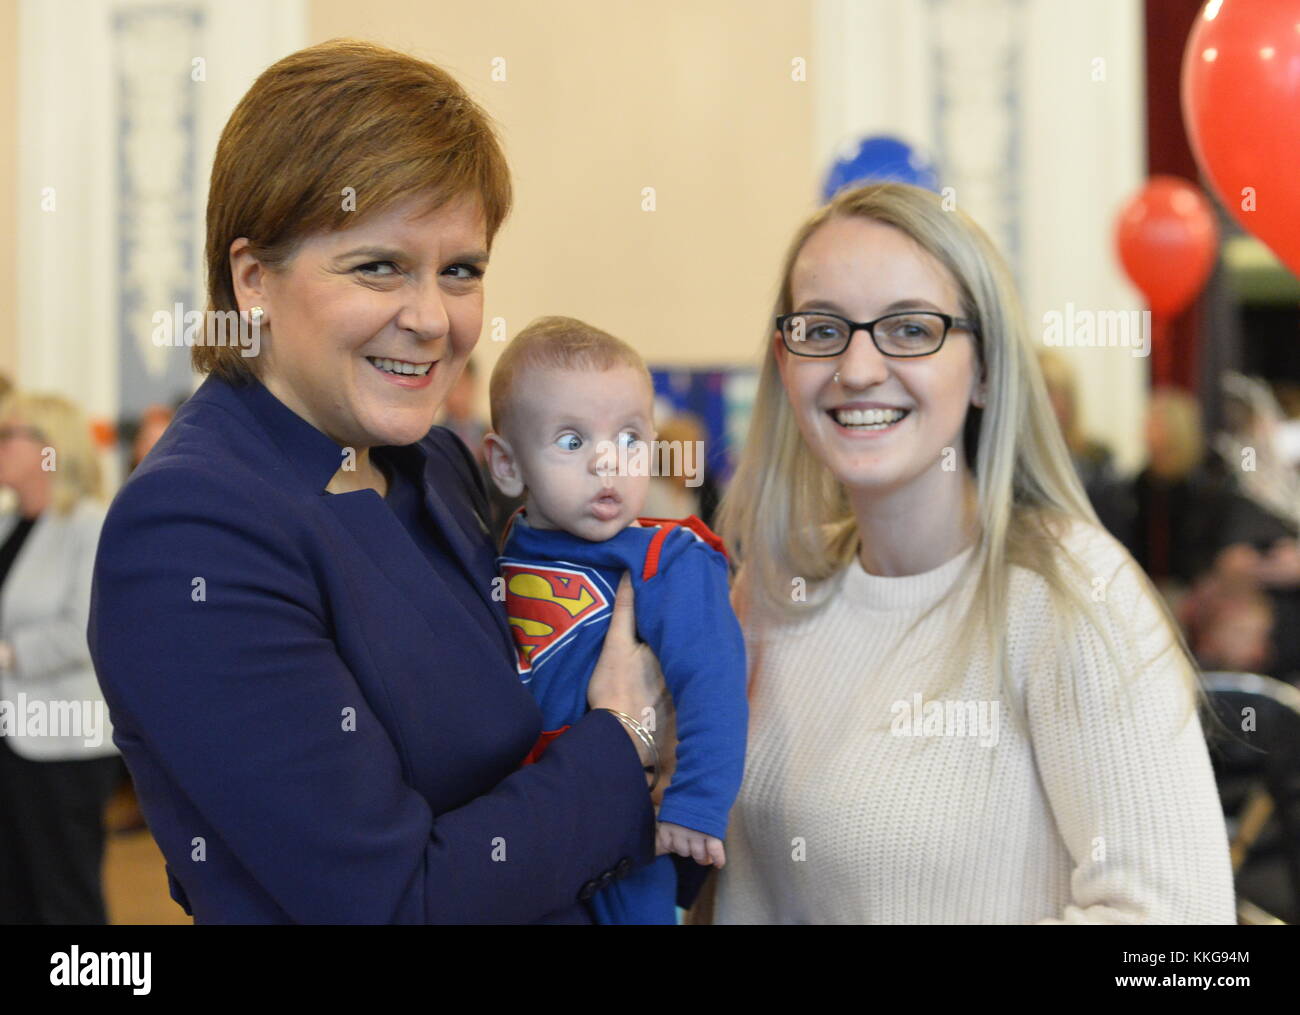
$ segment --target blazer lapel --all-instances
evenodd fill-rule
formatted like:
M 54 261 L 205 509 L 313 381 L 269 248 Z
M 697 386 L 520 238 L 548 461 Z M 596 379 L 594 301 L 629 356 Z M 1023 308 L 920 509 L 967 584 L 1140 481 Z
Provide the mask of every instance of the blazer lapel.
M 426 505 L 460 564 L 470 578 L 475 590 L 494 618 L 497 627 L 513 655 L 514 642 L 503 602 L 492 598 L 492 583 L 484 584 L 481 575 L 498 576 L 496 555 L 486 523 L 470 503 L 468 511 L 460 513 L 453 511 L 440 487 L 446 473 L 432 455 L 425 451 L 423 491 Z M 429 446 L 427 441 L 422 448 Z
M 462 626 L 476 627 L 490 640 L 500 642 L 500 635 L 494 627 L 484 623 L 478 611 L 467 608 L 459 588 L 449 585 L 445 575 L 429 567 L 427 559 L 396 516 L 374 490 L 322 496 L 326 507 L 342 524 L 380 571 L 419 612 L 434 631 L 446 627 L 448 611 L 459 612 L 463 618 Z M 481 582 L 470 580 L 475 587 Z
M 392 582 L 406 593 L 435 628 L 444 622 L 448 599 L 464 614 L 475 617 L 480 630 L 498 642 L 513 668 L 516 651 L 503 604 L 492 600 L 491 578 L 497 574 L 490 536 L 468 529 L 443 492 L 434 489 L 458 474 L 455 464 L 439 451 L 430 454 L 434 442 L 427 439 L 413 446 L 372 449 L 386 459 L 409 469 L 408 476 L 420 477 L 426 504 L 452 558 L 493 617 L 491 626 L 483 622 L 482 613 L 461 602 L 461 594 L 439 575 L 437 587 L 429 588 L 426 560 L 399 520 L 375 490 L 329 495 L 323 491 L 342 463 L 343 448 L 282 403 L 258 381 L 237 387 L 210 375 L 195 397 L 206 397 L 228 405 L 237 403 L 259 420 L 282 455 L 313 495 L 318 495 Z M 469 524 L 478 525 L 466 497 Z

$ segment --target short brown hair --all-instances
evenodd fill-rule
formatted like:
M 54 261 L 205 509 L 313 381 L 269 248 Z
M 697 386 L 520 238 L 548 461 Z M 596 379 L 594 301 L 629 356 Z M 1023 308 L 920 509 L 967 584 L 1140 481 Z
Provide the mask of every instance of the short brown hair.
M 234 239 L 248 237 L 254 257 L 273 270 L 291 261 L 300 240 L 316 233 L 343 229 L 415 195 L 429 195 L 428 212 L 466 195 L 476 195 L 482 203 L 489 246 L 511 207 L 512 191 L 507 163 L 488 116 L 446 71 L 414 57 L 360 40 L 337 39 L 295 52 L 265 70 L 237 105 L 223 131 L 214 157 L 207 211 L 206 260 L 210 311 L 238 313 L 228 255 Z M 196 344 L 192 349 L 192 367 L 199 373 L 214 371 L 235 382 L 255 376 L 258 368 L 234 345 Z M 355 210 L 344 210 L 344 187 L 354 192 Z
M 639 353 L 627 343 L 604 331 L 574 318 L 559 316 L 537 318 L 515 336 L 495 364 L 489 384 L 490 418 L 492 430 L 501 433 L 511 408 L 517 377 L 531 370 L 546 369 L 602 371 L 624 366 L 639 371 L 653 392 L 653 381 Z

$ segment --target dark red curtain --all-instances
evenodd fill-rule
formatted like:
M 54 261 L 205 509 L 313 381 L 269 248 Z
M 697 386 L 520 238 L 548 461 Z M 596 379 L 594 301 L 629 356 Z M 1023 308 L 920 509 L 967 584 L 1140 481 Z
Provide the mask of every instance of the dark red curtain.
M 1181 112 L 1180 89 L 1181 62 L 1187 39 L 1203 0 L 1145 0 L 1146 99 L 1148 166 L 1149 175 L 1161 173 L 1179 176 L 1203 186 L 1190 147 Z M 1200 386 L 1198 373 L 1200 338 L 1206 316 L 1203 296 L 1169 325 L 1165 354 L 1152 354 L 1152 385 L 1173 385 L 1195 393 Z

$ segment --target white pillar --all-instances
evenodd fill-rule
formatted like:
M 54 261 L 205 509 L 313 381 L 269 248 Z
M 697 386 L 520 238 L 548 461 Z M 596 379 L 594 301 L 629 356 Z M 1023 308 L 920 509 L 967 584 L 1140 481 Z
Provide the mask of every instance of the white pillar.
M 59 392 L 75 401 L 92 417 L 114 420 L 190 392 L 194 386 L 187 348 L 159 348 L 151 342 L 153 314 L 181 302 L 186 310 L 205 307 L 203 244 L 208 175 L 219 132 L 235 103 L 265 66 L 305 43 L 306 0 L 193 0 L 168 4 L 147 0 L 21 0 L 18 304 L 18 385 L 28 389 Z

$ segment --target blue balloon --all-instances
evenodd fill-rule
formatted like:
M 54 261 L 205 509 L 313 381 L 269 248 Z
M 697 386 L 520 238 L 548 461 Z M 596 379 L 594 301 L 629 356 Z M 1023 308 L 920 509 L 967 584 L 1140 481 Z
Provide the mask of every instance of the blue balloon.
M 940 190 L 936 168 L 906 143 L 896 138 L 882 135 L 864 138 L 851 154 L 837 160 L 832 166 L 823 185 L 823 199 L 829 202 L 843 187 L 873 182 L 902 182 L 935 191 Z

